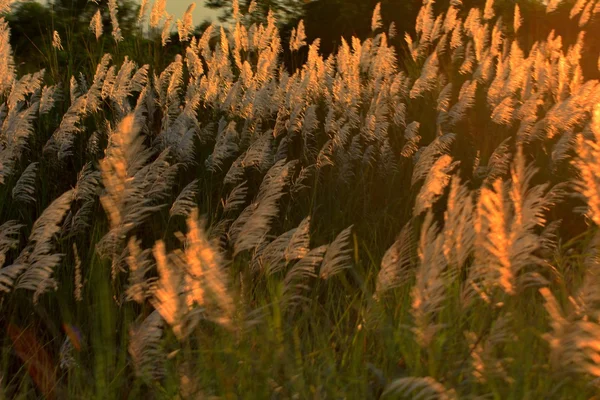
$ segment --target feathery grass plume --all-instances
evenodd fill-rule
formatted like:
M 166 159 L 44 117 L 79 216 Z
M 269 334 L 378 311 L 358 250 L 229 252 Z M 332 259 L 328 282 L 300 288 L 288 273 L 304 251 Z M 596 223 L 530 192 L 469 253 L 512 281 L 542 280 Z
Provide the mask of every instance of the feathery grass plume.
M 447 261 L 448 265 L 460 268 L 463 266 L 472 252 L 475 240 L 475 231 L 473 227 L 473 220 L 474 210 L 472 194 L 466 185 L 461 183 L 459 176 L 455 175 L 452 178 L 447 204 L 447 208 L 444 214 L 444 225 L 442 235 L 444 238 L 444 255 Z
M 134 236 L 129 239 L 127 250 L 129 254 L 126 258 L 126 262 L 129 268 L 129 286 L 127 289 L 127 298 L 135 301 L 140 304 L 143 304 L 147 298 L 151 297 L 151 287 L 155 282 L 155 278 L 146 279 L 146 273 L 150 271 L 155 265 L 152 260 L 150 248 L 142 251 L 140 247 L 141 241 Z
M 128 347 L 128 351 L 132 358 L 137 377 L 144 377 L 159 380 L 165 375 L 165 367 L 164 365 L 165 355 L 160 342 L 163 334 L 164 321 L 159 312 L 155 310 L 146 317 L 142 322 L 131 327 L 129 333 L 130 339 Z
M 426 60 L 421 71 L 421 74 L 414 84 L 410 92 L 410 98 L 415 99 L 421 97 L 426 93 L 434 89 L 438 80 L 439 74 L 439 61 L 437 52 L 433 52 Z
M 492 112 L 491 117 L 492 121 L 496 123 L 496 124 L 510 126 L 514 120 L 515 114 L 515 108 L 517 104 L 517 100 L 510 97 L 506 97 L 501 103 L 496 106 Z
M 69 90 L 70 99 L 71 103 L 69 104 L 73 105 L 77 99 L 81 96 L 79 85 L 75 76 L 71 76 Z
M 0 225 L 0 290 L 5 290 L 3 289 L 2 266 L 4 265 L 8 251 L 18 246 L 19 242 L 18 235 L 19 237 L 19 231 L 23 226 L 14 220 L 10 220 Z
M 19 160 L 23 151 L 27 146 L 27 142 L 29 138 L 33 133 L 34 128 L 33 123 L 39 108 L 39 101 L 33 98 L 29 106 L 22 103 L 24 97 L 28 95 L 28 89 L 21 82 L 21 80 L 31 78 L 27 75 L 14 85 L 7 100 L 8 107 L 8 111 L 2 125 L 2 145 L 0 148 L 0 184 L 4 182 L 5 178 L 12 175 L 14 171 L 15 162 Z
M 527 174 L 534 175 L 537 170 L 530 165 L 525 167 L 525 171 L 520 174 L 525 177 L 526 183 L 519 188 L 515 188 L 516 185 L 513 183 L 513 189 L 511 193 L 511 198 L 515 204 L 517 199 L 522 200 L 523 204 L 518 206 L 516 204 L 512 207 L 520 212 L 516 219 L 518 223 L 523 225 L 527 229 L 531 229 L 535 227 L 543 227 L 547 230 L 556 229 L 551 225 L 556 223 L 561 220 L 554 221 L 548 224 L 546 213 L 559 202 L 567 196 L 567 189 L 571 187 L 570 182 L 561 182 L 546 190 L 550 185 L 549 183 L 541 184 L 529 188 L 528 184 L 530 178 Z M 519 195 L 514 194 L 520 191 Z M 545 230 L 542 235 L 546 235 Z M 514 182 L 514 171 L 513 173 L 513 180 Z M 517 156 L 517 164 L 519 158 Z M 517 175 L 519 173 L 517 168 Z
M 258 207 L 258 202 L 252 202 L 243 209 L 229 227 L 227 233 L 228 243 L 235 243 L 240 236 L 240 234 L 244 228 L 249 219 Z M 261 236 L 261 240 L 257 240 L 256 245 L 257 247 L 266 237 Z
M 149 0 L 141 0 L 140 5 L 139 11 L 137 19 L 137 24 L 142 25 L 146 17 L 147 9 Z
M 167 13 L 165 13 L 165 19 L 161 33 L 161 43 L 163 47 L 170 43 L 171 39 L 170 40 L 171 32 L 171 28 L 173 20 L 173 16 Z
M 294 231 L 283 253 L 284 258 L 288 263 L 295 260 L 304 258 L 309 253 L 310 249 L 310 216 L 302 220 L 298 227 Z
M 461 1 L 458 2 L 454 1 L 451 2 L 449 7 L 445 14 L 443 25 L 443 29 L 444 33 L 448 33 L 453 31 L 456 28 L 459 21 L 458 15 L 459 9 L 462 5 Z
M 38 103 L 39 97 L 39 92 L 42 87 L 42 82 L 46 71 L 43 69 L 32 74 L 27 74 L 23 76 L 15 82 L 6 101 L 7 103 L 9 113 L 17 108 L 17 105 L 25 101 L 28 95 L 34 95 L 31 99 L 31 103 Z
M 61 99 L 61 89 L 57 86 L 44 86 L 42 90 L 40 101 L 39 110 L 39 114 L 42 115 L 46 114 L 50 112 L 54 106 L 56 101 Z
M 380 155 L 380 161 L 383 167 L 379 175 L 385 178 L 391 178 L 396 175 L 400 171 L 399 166 L 397 158 L 388 138 L 384 138 L 378 150 Z
M 12 86 L 13 82 L 16 78 L 16 75 L 12 50 L 10 43 L 10 29 L 8 24 L 2 16 L 0 19 L 0 60 L 2 60 L 0 63 L 0 93 L 4 93 Z M 10 7 L 5 4 L 5 9 Z
M 258 6 L 256 0 L 252 0 L 248 8 L 248 14 L 254 14 L 252 13 L 256 12 Z
M 135 123 L 133 115 L 129 115 L 121 121 L 117 130 L 109 136 L 110 145 L 106 150 L 106 155 L 104 159 L 100 164 L 100 169 L 102 173 L 103 182 L 107 193 L 101 196 L 102 204 L 109 214 L 109 220 L 112 226 L 116 226 L 120 225 L 123 219 L 122 211 L 122 204 L 125 199 L 128 182 L 131 180 L 128 178 L 142 168 L 150 156 L 149 152 L 144 147 L 143 142 L 143 138 L 137 135 L 138 127 L 134 125 Z
M 239 1 L 237 0 L 232 0 L 232 16 L 234 20 L 236 23 L 240 20 L 241 16 L 242 16 L 240 12 Z
M 433 28 L 434 21 L 433 8 L 433 1 L 426 1 L 420 9 L 415 22 L 415 31 L 419 38 L 419 47 L 423 46 L 424 47 L 430 43 L 431 36 L 431 32 Z
M 95 36 L 98 41 L 101 36 L 102 36 L 103 32 L 102 16 L 101 13 L 100 9 L 98 9 L 92 18 L 90 22 L 89 28 Z
M 59 224 L 66 213 L 69 210 L 74 193 L 72 189 L 65 192 L 51 203 L 34 222 L 29 238 L 29 241 L 34 243 L 41 248 L 51 240 L 53 236 L 60 231 L 60 226 Z
M 195 179 L 182 190 L 174 202 L 168 214 L 172 217 L 177 215 L 186 217 L 189 215 L 193 208 L 197 207 L 195 199 L 197 195 L 198 187 L 198 179 Z
M 53 276 L 54 269 L 61 261 L 63 254 L 58 254 L 52 253 L 52 247 L 51 240 L 61 229 L 60 223 L 71 206 L 74 194 L 73 190 L 69 190 L 56 199 L 43 211 L 41 216 L 37 219 L 33 225 L 29 240 L 29 244 L 20 257 L 21 261 L 25 266 L 24 272 L 18 278 L 15 285 L 15 289 L 26 289 L 34 292 L 33 297 L 34 304 L 38 302 L 39 296 L 43 294 L 49 289 L 57 289 L 58 283 Z
M 477 217 L 475 228 L 477 233 L 476 248 L 476 268 L 485 265 L 491 275 L 487 283 L 501 288 L 506 294 L 513 295 L 529 285 L 539 285 L 545 283 L 545 279 L 532 268 L 543 264 L 537 253 L 541 248 L 541 243 L 535 229 L 546 225 L 545 213 L 556 200 L 553 191 L 546 193 L 549 184 L 529 185 L 537 170 L 532 164 L 527 165 L 520 146 L 511 169 L 511 185 L 504 185 L 500 179 L 494 182 L 493 189 L 482 188 L 477 207 Z
M 265 241 L 259 244 L 254 252 L 251 262 L 251 269 L 264 271 L 268 275 L 272 275 L 280 272 L 286 265 L 283 254 L 285 249 L 296 229 L 295 228 L 282 234 L 269 243 Z
M 239 135 L 236 129 L 236 124 L 233 120 L 223 128 L 220 127 L 216 138 L 216 142 L 212 154 L 205 160 L 205 165 L 208 170 L 212 172 L 216 172 L 222 170 L 225 160 L 238 154 L 239 150 Z
M 600 104 L 596 104 L 593 109 L 592 115 L 591 130 L 595 140 L 584 139 L 583 135 L 577 135 L 577 141 L 576 150 L 578 157 L 572 162 L 579 172 L 579 177 L 575 181 L 576 189 L 585 199 L 587 203 L 588 209 L 587 215 L 596 225 L 600 225 L 600 126 Z
M 35 162 L 28 165 L 19 178 L 12 190 L 12 197 L 16 202 L 25 203 L 34 203 L 36 200 L 34 196 L 35 194 L 35 185 L 37 170 L 39 163 Z
M 77 302 L 82 301 L 82 297 L 83 281 L 81 267 L 81 260 L 77 248 L 76 243 L 73 243 L 73 251 L 75 264 L 74 285 L 74 297 Z
M 118 7 L 117 0 L 108 0 L 108 4 L 110 17 L 112 26 L 112 35 L 117 43 L 123 41 L 124 39 L 122 35 L 121 30 L 119 26 L 118 15 Z
M 105 54 L 100 62 L 97 66 L 93 82 L 86 94 L 77 97 L 64 115 L 59 126 L 45 145 L 44 151 L 52 150 L 57 152 L 59 160 L 63 159 L 71 154 L 71 149 L 74 139 L 74 135 L 81 132 L 83 129 L 79 125 L 84 117 L 90 113 L 97 111 L 100 106 L 101 92 L 111 58 L 110 54 Z
M 593 3 L 593 1 L 583 0 L 577 0 L 573 5 L 569 13 L 569 18 L 572 19 L 579 15 L 585 7 L 587 2 L 588 3 Z
M 573 311 L 576 316 L 589 320 L 591 316 L 598 324 L 598 308 L 600 305 L 600 293 L 598 290 L 600 283 L 599 277 L 600 271 L 600 260 L 598 250 L 599 250 L 600 236 L 596 233 L 592 239 L 588 247 L 589 251 L 589 255 L 583 260 L 585 266 L 587 267 L 581 284 L 573 296 L 569 297 L 570 302 L 573 307 Z
M 199 306 L 206 306 L 212 303 L 213 307 L 206 310 L 207 315 L 211 316 L 219 323 L 224 326 L 229 326 L 233 315 L 234 307 L 233 300 L 229 293 L 227 277 L 223 268 L 221 255 L 208 241 L 206 234 L 199 224 L 197 209 L 193 209 L 187 221 L 188 231 L 186 241 L 185 256 L 188 268 L 185 278 L 186 286 L 185 292 L 187 304 L 189 308 L 195 303 Z M 219 308 L 216 315 L 210 315 L 217 310 L 214 305 Z
M 287 273 L 283 281 L 282 300 L 284 310 L 289 310 L 301 304 L 310 301 L 303 293 L 308 292 L 310 288 L 308 281 L 317 277 L 316 271 L 318 266 L 322 263 L 325 252 L 326 253 L 328 246 L 324 245 L 310 250 L 307 254 L 292 266 Z
M 505 41 L 506 40 L 502 20 L 498 19 L 494 25 L 492 32 L 490 47 L 489 52 L 489 56 L 496 57 L 501 56 L 501 48 Z M 488 79 L 483 79 L 484 81 L 488 81 Z
M 270 167 L 274 164 L 273 143 L 273 138 L 272 131 L 267 131 L 259 136 L 250 146 L 244 154 L 239 157 L 243 159 L 240 164 L 242 168 L 246 168 L 253 167 L 263 174 L 267 172 Z
M 27 267 L 26 263 L 18 262 L 13 263 L 13 264 L 0 268 L 0 292 L 9 293 L 11 292 L 14 286 L 15 281 L 19 276 Z M 0 262 L 5 257 L 3 254 L 0 258 Z
M 477 88 L 478 83 L 476 80 L 470 81 L 467 80 L 462 86 L 459 94 L 458 101 L 451 108 L 449 112 L 450 121 L 450 125 L 453 126 L 460 121 L 466 116 L 467 111 L 471 109 L 474 105 L 475 99 L 475 95 Z
M 154 291 L 154 296 L 151 302 L 160 315 L 171 327 L 178 338 L 182 338 L 184 335 L 183 329 L 183 317 L 184 313 L 183 306 L 183 302 L 181 296 L 181 286 L 183 282 L 183 271 L 179 269 L 175 270 L 169 261 L 166 251 L 165 245 L 163 241 L 157 241 L 153 249 L 153 254 L 156 262 L 159 279 L 156 287 Z
M 167 130 L 172 123 L 177 119 L 181 112 L 181 101 L 180 97 L 183 83 L 183 61 L 182 56 L 178 54 L 173 62 L 161 73 L 159 77 L 154 76 L 154 87 L 158 96 L 157 102 L 163 111 L 162 129 Z
M 7 13 L 11 11 L 11 2 L 12 4 L 13 0 L 0 0 L 0 13 L 2 14 Z
M 304 22 L 302 18 L 298 23 L 297 27 L 292 30 L 289 47 L 291 52 L 297 51 L 306 45 L 306 38 Z
M 494 18 L 495 14 L 494 7 L 494 0 L 486 0 L 484 8 L 484 12 L 483 19 L 487 21 L 488 21 Z
M 509 235 L 507 231 L 508 215 L 505 214 L 506 210 L 505 189 L 501 179 L 497 179 L 490 188 L 485 187 L 481 189 L 480 197 L 477 204 L 477 218 L 475 224 L 477 253 L 482 270 L 486 271 L 484 281 L 489 285 L 498 284 L 506 293 L 515 294 L 513 281 L 514 275 L 511 265 L 509 253 L 511 244 Z
M 519 5 L 515 4 L 514 12 L 513 27 L 515 34 L 518 33 L 519 30 L 522 25 L 523 20 L 522 19 Z
M 446 284 L 443 274 L 446 267 L 446 262 L 443 251 L 444 238 L 438 234 L 437 223 L 433 221 L 433 215 L 430 209 L 426 216 L 421 229 L 418 252 L 419 262 L 416 272 L 416 282 L 411 291 L 412 302 L 410 311 L 414 319 L 415 325 L 412 330 L 415 335 L 415 340 L 423 349 L 430 345 L 441 325 L 435 323 L 436 316 L 443 306 L 446 293 Z
M 476 63 L 476 59 L 474 49 L 473 42 L 468 42 L 465 52 L 464 60 L 461 65 L 459 71 L 460 75 L 469 75 L 473 73 L 474 67 Z
M 493 379 L 499 379 L 510 384 L 515 380 L 508 375 L 507 368 L 512 359 L 508 357 L 499 357 L 501 346 L 517 339 L 515 335 L 510 333 L 510 326 L 512 315 L 509 313 L 498 318 L 493 324 L 488 335 L 484 338 L 479 338 L 475 332 L 466 332 L 465 335 L 471 348 L 471 362 L 475 379 L 481 383 L 485 383 Z
M 265 271 L 267 275 L 272 275 L 281 271 L 285 266 L 291 262 L 304 257 L 309 251 L 310 238 L 309 229 L 309 224 L 310 220 L 308 216 L 296 227 L 282 234 L 269 243 L 264 242 L 260 244 L 254 253 L 251 262 L 252 269 Z
M 426 147 L 422 149 L 421 153 L 418 158 L 414 167 L 410 185 L 413 185 L 421 180 L 426 178 L 429 172 L 439 157 L 445 153 L 449 152 L 451 146 L 454 140 L 456 135 L 451 133 L 438 137 Z
M 450 81 L 450 83 L 446 84 L 440 92 L 437 99 L 437 105 L 436 110 L 439 112 L 448 112 L 450 108 L 451 101 L 452 95 L 453 85 Z
M 243 181 L 231 190 L 231 191 L 225 200 L 223 204 L 223 211 L 225 215 L 232 213 L 237 210 L 241 206 L 246 203 L 246 200 L 248 192 L 248 181 Z
M 61 38 L 58 32 L 56 31 L 53 32 L 52 45 L 53 47 L 58 50 L 64 50 L 64 47 L 63 49 Z
M 443 193 L 450 180 L 450 174 L 454 168 L 458 165 L 458 162 L 453 162 L 452 158 L 448 155 L 441 155 L 434 163 L 429 171 L 424 183 L 419 192 L 415 200 L 413 216 L 417 216 L 430 209 L 437 200 Z
M 165 16 L 166 12 L 166 0 L 155 0 L 152 7 L 150 17 L 150 28 L 157 28 L 161 19 Z
M 135 62 L 131 61 L 126 55 L 117 74 L 115 72 L 116 68 L 114 66 L 109 69 L 102 88 L 102 98 L 111 100 L 117 107 L 121 114 L 126 114 L 131 112 L 131 107 L 128 98 L 135 92 L 143 92 L 148 80 L 148 73 L 149 65 L 145 65 L 136 70 L 137 66 Z M 138 103 L 143 99 L 141 94 Z
M 404 137 L 406 140 L 401 152 L 401 156 L 407 158 L 412 157 L 419 149 L 418 145 L 421 139 L 421 135 L 418 135 L 420 124 L 418 121 L 414 121 L 407 125 L 404 133 Z
M 453 400 L 457 399 L 456 392 L 452 389 L 448 389 L 433 378 L 428 376 L 429 377 L 406 377 L 396 379 L 387 385 L 383 393 L 383 396 L 392 395 L 398 395 L 402 398 L 426 399 L 431 400 Z
M 106 192 L 99 198 L 109 218 L 110 230 L 100 241 L 95 248 L 103 256 L 113 255 L 113 278 L 117 272 L 117 267 L 115 255 L 120 253 L 127 235 L 131 230 L 140 225 L 153 213 L 163 207 L 162 202 L 167 198 L 178 167 L 170 165 L 167 161 L 168 151 L 164 151 L 152 162 L 148 163 L 153 153 L 153 149 L 146 149 L 143 143 L 144 139 L 139 133 L 139 127 L 132 114 L 122 120 L 116 132 L 111 132 L 109 136 L 109 142 L 104 159 L 100 163 L 100 169 Z
M 196 38 L 192 37 L 190 45 L 186 50 L 186 64 L 188 68 L 190 75 L 190 82 L 199 81 L 202 76 L 204 72 L 204 69 L 202 61 L 196 51 Z
M 289 184 L 292 172 L 298 163 L 297 159 L 286 164 L 284 159 L 274 165 L 269 171 L 262 182 L 257 196 L 255 202 L 247 207 L 248 213 L 246 214 L 242 213 L 238 218 L 242 224 L 238 229 L 235 222 L 230 229 L 230 234 L 235 238 L 234 245 L 234 256 L 243 251 L 255 248 L 263 242 L 271 229 L 272 222 L 279 213 L 279 201 L 284 194 L 284 190 Z
M 503 177 L 508 173 L 512 156 L 510 145 L 510 137 L 500 143 L 493 152 L 488 161 L 488 165 L 485 167 L 479 167 L 485 170 L 485 174 L 484 185 L 490 185 L 497 179 Z
M 323 260 L 319 273 L 320 278 L 326 280 L 348 268 L 352 268 L 352 256 L 353 248 L 351 239 L 353 224 L 338 234 L 336 238 L 328 247 Z
M 389 39 L 395 39 L 397 36 L 397 30 L 396 25 L 394 21 L 392 21 L 389 26 L 388 31 L 388 35 Z
M 578 24 L 580 28 L 585 27 L 588 23 L 593 17 L 593 15 L 597 13 L 593 11 L 593 6 L 594 8 L 594 9 L 598 9 L 599 7 L 596 2 L 595 8 L 593 1 L 589 1 L 583 11 L 579 20 Z
M 550 360 L 553 367 L 563 373 L 578 374 L 588 374 L 594 377 L 600 377 L 600 350 L 598 346 L 600 339 L 600 324 L 594 319 L 590 319 L 588 315 L 578 315 L 577 311 L 564 315 L 561 307 L 551 291 L 546 286 L 538 290 L 545 301 L 545 307 L 550 319 L 551 332 L 544 334 L 544 339 L 550 344 Z M 596 281 L 595 285 L 597 293 L 598 277 L 594 276 L 590 278 Z
M 400 232 L 396 240 L 392 245 L 385 253 L 381 262 L 381 268 L 378 274 L 376 283 L 375 298 L 380 298 L 384 292 L 401 286 L 409 281 L 411 274 L 410 270 L 413 253 L 414 244 L 413 230 L 411 222 L 407 222 Z
M 77 181 L 74 191 L 74 198 L 77 200 L 81 200 L 85 202 L 93 202 L 97 198 L 100 184 L 101 175 L 99 171 L 93 169 L 91 162 L 87 162 L 78 174 Z
M 372 16 L 371 23 L 371 31 L 374 32 L 377 30 L 382 28 L 381 13 L 381 4 L 379 1 L 375 6 Z
M 188 41 L 194 27 L 193 22 L 192 14 L 196 6 L 196 2 L 192 2 L 188 7 L 183 17 L 183 20 L 177 20 L 177 26 L 179 37 L 180 42 Z

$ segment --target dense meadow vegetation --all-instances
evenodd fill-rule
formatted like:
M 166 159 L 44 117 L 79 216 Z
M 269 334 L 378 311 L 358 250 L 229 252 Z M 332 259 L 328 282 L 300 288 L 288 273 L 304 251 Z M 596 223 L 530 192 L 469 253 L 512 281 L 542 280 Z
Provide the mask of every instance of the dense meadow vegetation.
M 375 6 L 368 38 L 346 40 L 327 58 L 320 53 L 320 40 L 308 41 L 302 20 L 283 41 L 274 13 L 258 14 L 254 1 L 244 8 L 232 1 L 231 24 L 194 31 L 190 10 L 178 20 L 165 13 L 165 1 L 143 2 L 136 22 L 145 35 L 128 42 L 119 25 L 119 3 L 113 0 L 97 5 L 86 32 L 52 33 L 40 72 L 24 73 L 11 46 L 10 16 L 0 18 L 0 358 L 0 398 L 295 399 L 460 399 L 587 399 L 600 397 L 600 92 L 598 55 L 583 50 L 600 16 L 600 0 L 548 1 L 544 11 L 549 18 L 564 9 L 578 30 L 568 38 L 551 29 L 542 39 L 532 38 L 518 4 L 500 13 L 492 0 L 479 9 L 454 0 L 440 11 L 431 0 L 424 0 L 410 35 L 382 23 L 380 4 Z M 62 63 L 75 40 L 86 44 L 85 64 Z M 10 1 L 0 0 L 0 13 L 10 12 Z M 389 44 L 403 37 L 401 48 Z

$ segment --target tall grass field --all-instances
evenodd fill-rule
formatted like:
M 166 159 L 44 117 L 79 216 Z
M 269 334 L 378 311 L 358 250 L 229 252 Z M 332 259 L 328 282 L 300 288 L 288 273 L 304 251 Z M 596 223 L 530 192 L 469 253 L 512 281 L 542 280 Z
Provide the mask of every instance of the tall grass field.
M 343 40 L 332 56 L 320 54 L 320 40 L 308 41 L 302 20 L 287 38 L 282 38 L 274 14 L 260 15 L 254 2 L 243 8 L 234 0 L 231 23 L 194 32 L 191 6 L 183 17 L 165 14 L 165 0 L 141 1 L 136 39 L 129 40 L 119 26 L 119 3 L 99 1 L 85 32 L 49 32 L 42 71 L 23 71 L 10 44 L 11 27 L 4 16 L 0 22 L 0 399 L 600 399 L 600 88 L 598 55 L 584 51 L 586 41 L 599 33 L 588 28 L 600 18 L 599 0 L 547 1 L 548 17 L 563 8 L 579 29 L 572 38 L 561 37 L 559 27 L 533 39 L 517 2 L 501 14 L 493 0 L 471 9 L 454 0 L 442 11 L 432 0 L 424 0 L 411 35 L 383 25 L 379 3 L 373 11 L 370 38 Z M 74 40 L 85 43 L 85 63 L 71 63 Z M 0 0 L 0 12 L 7 16 L 14 4 Z M 592 59 L 593 75 L 581 65 Z M 283 63 L 284 44 L 292 62 Z

